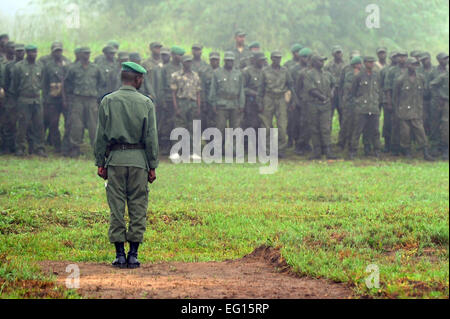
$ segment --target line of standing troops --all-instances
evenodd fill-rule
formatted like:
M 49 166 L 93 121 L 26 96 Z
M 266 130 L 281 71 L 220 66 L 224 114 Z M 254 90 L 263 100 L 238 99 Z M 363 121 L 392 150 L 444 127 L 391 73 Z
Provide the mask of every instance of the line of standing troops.
M 245 32 L 238 30 L 235 34 L 236 46 L 224 54 L 224 65 L 220 68 L 220 53 L 210 52 L 209 64 L 202 60 L 202 47 L 199 43 L 192 46 L 192 55 L 187 55 L 182 47 L 174 46 L 169 50 L 156 41 L 150 44 L 151 56 L 143 62 L 138 53 L 118 52 L 119 46 L 114 40 L 108 43 L 100 56 L 91 64 L 89 47 L 76 49 L 76 61 L 72 63 L 63 56 L 62 43 L 52 43 L 51 54 L 36 61 L 37 47 L 11 43 L 5 34 L 0 37 L 1 62 L 0 81 L 2 101 L 0 110 L 2 153 L 14 152 L 18 155 L 26 155 L 26 143 L 28 139 L 28 151 L 44 157 L 44 130 L 49 129 L 47 143 L 67 156 L 76 157 L 80 155 L 84 129 L 88 129 L 91 144 L 95 138 L 98 104 L 103 96 L 118 89 L 120 85 L 120 67 L 122 62 L 132 61 L 143 65 L 148 72 L 140 92 L 152 98 L 156 105 L 159 139 L 162 154 L 168 154 L 172 144 L 170 133 L 174 127 L 186 127 L 192 134 L 192 120 L 201 118 L 203 127 L 216 127 L 223 133 L 227 126 L 234 128 L 278 128 L 279 156 L 284 157 L 287 150 L 293 146 L 298 155 L 311 154 L 309 159 L 319 159 L 324 155 L 329 159 L 335 159 L 331 144 L 331 132 L 334 112 L 338 111 L 340 131 L 337 146 L 348 153 L 350 160 L 356 156 L 362 135 L 365 155 L 379 156 L 381 149 L 379 125 L 381 111 L 384 115 L 383 126 L 384 152 L 411 157 L 412 140 L 422 149 L 425 160 L 433 160 L 432 155 L 448 159 L 448 54 L 437 54 L 438 66 L 433 66 L 428 52 L 411 52 L 410 59 L 405 51 L 391 52 L 388 66 L 386 48 L 377 49 L 377 57 L 363 56 L 357 51 L 351 52 L 349 64 L 344 62 L 342 48 L 336 45 L 332 50 L 333 60 L 324 66 L 327 58 L 297 44 L 291 47 L 293 58 L 281 66 L 282 53 L 278 51 L 271 52 L 271 65 L 269 65 L 257 42 L 245 45 Z M 61 113 L 65 121 L 65 133 L 61 143 L 58 126 Z M 43 104 L 39 103 L 42 89 Z

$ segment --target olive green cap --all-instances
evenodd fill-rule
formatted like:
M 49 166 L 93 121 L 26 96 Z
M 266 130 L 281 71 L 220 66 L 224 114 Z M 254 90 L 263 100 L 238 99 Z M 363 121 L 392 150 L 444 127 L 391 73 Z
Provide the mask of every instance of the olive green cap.
M 202 50 L 203 48 L 203 46 L 201 44 L 197 43 L 196 43 L 192 45 L 191 49 L 193 49 Z
M 256 41 L 254 41 L 250 43 L 249 46 L 250 49 L 255 48 L 260 48 L 260 43 Z
M 332 50 L 332 54 L 334 54 L 338 52 L 343 52 L 343 50 L 341 46 L 340 45 L 337 45 L 333 46 Z
M 423 60 L 427 58 L 431 59 L 431 56 L 429 52 L 422 52 L 420 56 L 419 55 L 419 60 Z
M 171 52 L 169 48 L 166 47 L 162 47 L 160 51 L 160 54 L 163 54 L 170 55 Z
M 392 51 L 390 54 L 390 59 L 392 59 L 397 56 L 398 52 L 399 51 Z
M 353 57 L 350 63 L 351 65 L 362 64 L 362 60 L 361 57 L 357 56 Z
M 54 42 L 51 47 L 51 52 L 53 52 L 59 50 L 63 50 L 63 44 L 60 42 Z
M 364 62 L 375 62 L 376 60 L 376 58 L 372 56 L 365 56 L 363 59 Z
M 115 40 L 110 40 L 107 44 L 108 46 L 112 46 L 118 49 L 120 46 L 120 44 Z
M 182 60 L 182 62 L 188 62 L 193 60 L 193 59 L 192 55 L 183 55 Z
M 102 51 L 105 53 L 117 53 L 117 49 L 115 47 L 111 46 L 107 45 L 109 46 L 105 46 Z
M 80 47 L 79 49 L 78 47 L 78 52 L 81 53 L 91 53 L 91 51 L 89 47 Z
M 155 42 L 151 42 L 149 46 L 150 48 L 151 49 L 159 47 L 160 47 L 161 49 L 162 45 L 160 42 L 154 41 Z
M 235 56 L 233 52 L 229 51 L 228 51 L 224 53 L 224 60 L 235 60 Z
M 129 53 L 124 51 L 122 51 L 118 53 L 118 59 L 123 60 L 129 59 Z
M 237 31 L 236 29 L 235 36 L 246 36 L 246 34 L 243 30 L 239 29 Z
M 254 52 L 253 54 L 253 58 L 257 60 L 264 60 L 265 58 L 265 56 L 263 52 Z
M 26 45 L 25 48 L 26 51 L 30 51 L 37 50 L 37 46 L 32 44 L 28 44 L 30 45 Z
M 323 61 L 327 60 L 327 57 L 326 56 L 322 56 L 317 54 L 313 54 L 311 58 L 312 61 Z
M 271 58 L 276 57 L 280 57 L 281 59 L 282 55 L 281 51 L 277 50 L 275 52 L 274 50 L 271 54 Z
M 303 46 L 300 44 L 297 43 L 291 46 L 291 52 L 293 53 L 298 52 L 303 49 Z
M 182 55 L 181 56 L 185 54 L 185 50 L 179 46 L 172 46 L 171 51 L 171 53 L 178 55 Z
M 385 47 L 379 47 L 376 49 L 376 53 L 385 52 L 387 52 L 387 48 Z
M 144 67 L 134 62 L 123 62 L 122 65 L 122 71 L 128 72 L 132 72 L 140 74 L 146 74 L 147 72 Z
M 417 59 L 413 57 L 409 57 L 408 59 L 407 57 L 406 64 L 408 65 L 412 64 L 416 64 L 419 65 L 420 63 Z
M 447 58 L 450 56 L 446 53 L 442 52 L 440 53 L 436 56 L 437 60 L 442 60 Z
M 306 47 L 306 48 L 301 49 L 299 52 L 299 56 L 304 57 L 308 57 L 312 55 L 312 51 L 311 49 Z
M 416 58 L 416 57 L 420 56 L 420 55 L 422 51 L 418 50 L 415 50 L 411 51 L 409 55 L 412 57 Z
M 217 52 L 210 52 L 209 57 L 209 59 L 220 59 L 220 54 Z
M 399 50 L 397 53 L 398 56 L 408 56 L 408 52 L 405 50 Z
M 16 43 L 14 47 L 15 51 L 24 51 L 25 49 L 25 45 L 23 44 L 18 44 Z
M 131 62 L 139 63 L 136 61 L 141 61 L 141 57 L 139 53 L 137 52 L 133 52 L 129 54 L 129 58 Z

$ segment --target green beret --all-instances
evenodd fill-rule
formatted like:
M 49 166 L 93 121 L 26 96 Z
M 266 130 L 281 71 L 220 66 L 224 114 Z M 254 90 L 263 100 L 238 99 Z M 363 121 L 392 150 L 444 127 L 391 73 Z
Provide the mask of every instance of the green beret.
M 263 52 L 254 52 L 253 54 L 253 58 L 257 60 L 264 60 L 266 58 Z
M 25 45 L 23 44 L 15 44 L 14 48 L 16 52 L 17 51 L 24 51 L 25 49 Z
M 151 42 L 150 45 L 150 49 L 156 48 L 158 47 L 162 47 L 162 44 L 160 42 L 154 41 L 156 42 Z
M 385 52 L 387 52 L 387 48 L 385 47 L 380 47 L 376 49 L 376 53 Z
M 136 62 L 141 61 L 141 57 L 139 53 L 135 52 L 131 53 L 130 52 L 129 57 L 130 61 L 138 63 Z
M 412 57 L 408 57 L 410 58 L 407 58 L 406 63 L 407 65 L 414 64 L 419 64 L 419 62 L 416 58 Z
M 235 60 L 235 56 L 233 52 L 229 51 L 228 51 L 224 53 L 224 60 Z
M 120 45 L 117 41 L 113 40 L 109 41 L 107 44 L 108 46 L 112 46 L 118 49 L 120 46 Z
M 209 59 L 220 59 L 220 54 L 217 52 L 210 52 L 209 57 Z
M 276 57 L 277 57 L 281 58 L 282 56 L 282 55 L 281 51 L 275 50 L 277 51 L 273 51 L 271 54 L 271 58 Z
M 297 43 L 291 46 L 291 52 L 296 53 L 294 52 L 298 52 L 303 49 L 303 46 L 300 44 Z
M 192 59 L 194 58 L 190 55 L 183 55 L 182 60 L 182 62 L 186 62 L 194 60 Z
M 129 53 L 124 51 L 122 51 L 118 53 L 118 59 L 122 60 L 126 60 L 129 59 Z
M 122 63 L 122 71 L 128 72 L 132 72 L 140 74 L 146 74 L 147 72 L 144 67 L 134 62 L 126 62 Z
M 28 44 L 30 45 L 26 45 L 25 48 L 26 51 L 30 51 L 37 50 L 37 46 L 32 44 Z
M 426 52 L 422 52 L 420 56 L 419 55 L 419 60 L 423 60 L 428 58 L 431 59 L 431 57 L 430 53 Z
M 166 47 L 162 47 L 160 51 L 160 54 L 165 54 L 170 55 L 170 49 Z
M 171 49 L 171 53 L 178 55 L 182 55 L 181 56 L 185 54 L 185 50 L 179 46 L 173 46 Z
M 357 56 L 356 56 L 352 58 L 350 64 L 352 65 L 361 64 L 362 62 L 362 61 L 361 57 Z
M 202 50 L 203 48 L 203 46 L 201 44 L 197 43 L 192 45 L 191 49 L 195 49 Z
M 254 41 L 250 43 L 249 46 L 250 50 L 252 48 L 260 48 L 260 43 L 256 41 Z
M 437 60 L 441 60 L 445 59 L 449 57 L 449 55 L 443 52 L 440 53 L 436 56 Z
M 312 55 L 312 51 L 311 49 L 306 47 L 306 48 L 301 49 L 299 52 L 299 56 L 304 57 L 308 57 Z
M 91 51 L 89 47 L 80 47 L 78 50 L 79 53 L 91 53 Z
M 236 29 L 235 36 L 246 36 L 246 34 L 243 30 L 239 29 L 237 31 Z
M 341 46 L 337 45 L 333 46 L 332 50 L 332 54 L 335 54 L 337 52 L 343 52 L 343 50 Z
M 363 62 L 374 62 L 376 61 L 375 57 L 371 56 L 365 56 L 363 60 L 365 61 Z

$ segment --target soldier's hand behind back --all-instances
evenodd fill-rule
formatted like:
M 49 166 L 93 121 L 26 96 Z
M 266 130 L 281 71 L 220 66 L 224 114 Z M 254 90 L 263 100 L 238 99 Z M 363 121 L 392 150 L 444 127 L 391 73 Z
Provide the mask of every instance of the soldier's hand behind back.
M 108 177 L 107 172 L 107 168 L 102 167 L 98 167 L 98 173 L 97 173 L 99 177 L 104 178 L 102 179 L 107 180 Z
M 156 179 L 156 174 L 155 169 L 150 169 L 149 173 L 148 174 L 148 181 L 149 183 L 153 183 Z

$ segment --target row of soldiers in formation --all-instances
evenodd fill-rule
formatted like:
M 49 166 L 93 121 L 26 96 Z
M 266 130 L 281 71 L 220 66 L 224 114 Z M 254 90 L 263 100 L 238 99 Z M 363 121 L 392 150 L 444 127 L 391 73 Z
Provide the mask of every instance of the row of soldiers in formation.
M 282 55 L 280 51 L 271 52 L 269 66 L 258 42 L 245 45 L 245 31 L 235 32 L 236 45 L 233 49 L 224 53 L 223 67 L 220 67 L 220 53 L 214 52 L 209 53 L 209 63 L 202 60 L 202 44 L 193 44 L 191 56 L 182 47 L 174 46 L 169 49 L 156 42 L 150 44 L 151 56 L 143 62 L 138 53 L 119 52 L 119 43 L 111 40 L 103 49 L 103 54 L 90 63 L 90 48 L 82 47 L 75 49 L 76 60 L 72 63 L 64 56 L 62 43 L 54 42 L 51 47 L 51 53 L 37 60 L 37 46 L 16 44 L 5 35 L 0 35 L 0 90 L 1 152 L 23 156 L 27 152 L 46 157 L 44 132 L 48 129 L 47 143 L 66 156 L 80 156 L 84 130 L 88 129 L 91 145 L 95 138 L 99 103 L 102 97 L 120 88 L 121 63 L 131 61 L 142 65 L 147 71 L 141 91 L 155 102 L 160 149 L 163 154 L 168 154 L 171 147 L 170 133 L 174 127 L 184 127 L 192 131 L 192 120 L 201 118 L 203 127 L 216 127 L 223 132 L 227 126 L 234 128 L 278 128 L 279 157 L 285 156 L 287 149 L 294 147 L 298 155 L 310 154 L 310 159 L 335 158 L 331 145 L 332 118 L 337 109 L 340 125 L 338 147 L 347 151 L 350 159 L 356 156 L 362 135 L 365 155 L 379 156 L 381 151 L 380 114 L 384 114 L 383 123 L 384 152 L 410 157 L 413 142 L 421 149 L 426 160 L 432 160 L 436 155 L 448 160 L 448 54 L 442 53 L 437 55 L 438 66 L 433 66 L 429 52 L 414 51 L 409 54 L 404 50 L 389 53 L 389 65 L 387 48 L 381 47 L 376 50 L 377 57 L 364 56 L 358 51 L 351 51 L 349 63 L 344 62 L 342 47 L 332 47 L 332 60 L 325 65 L 326 58 L 299 44 L 294 44 L 291 49 L 292 59 L 281 65 Z M 64 117 L 65 128 L 62 140 L 59 130 L 60 115 Z

